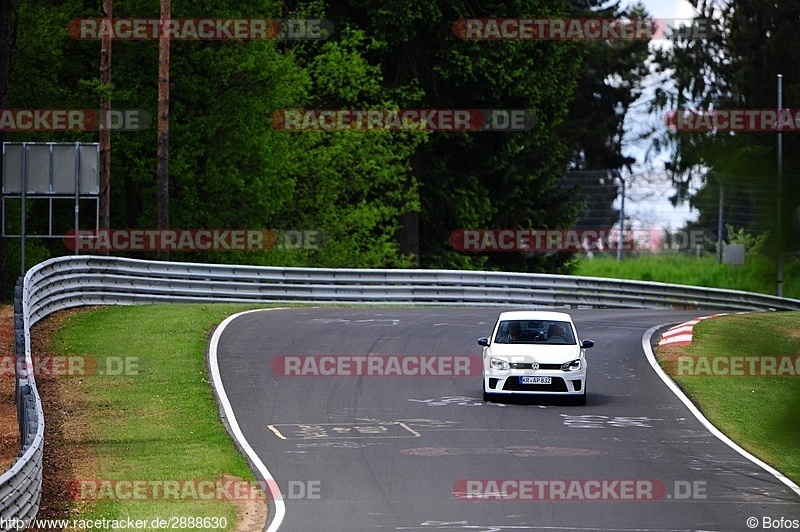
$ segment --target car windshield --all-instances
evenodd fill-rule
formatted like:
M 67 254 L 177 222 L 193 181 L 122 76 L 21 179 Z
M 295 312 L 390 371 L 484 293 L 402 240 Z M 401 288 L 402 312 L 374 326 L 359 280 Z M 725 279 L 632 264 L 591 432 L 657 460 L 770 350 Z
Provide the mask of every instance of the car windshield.
M 571 324 L 565 321 L 539 320 L 510 320 L 501 322 L 494 341 L 498 343 L 511 343 L 557 345 L 575 345 L 576 343 Z

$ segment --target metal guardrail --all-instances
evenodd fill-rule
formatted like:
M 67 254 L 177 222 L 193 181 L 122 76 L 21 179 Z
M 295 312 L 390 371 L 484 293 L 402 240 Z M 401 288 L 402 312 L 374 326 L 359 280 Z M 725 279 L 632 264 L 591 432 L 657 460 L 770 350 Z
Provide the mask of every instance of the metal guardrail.
M 306 303 L 504 306 L 553 306 L 607 308 L 689 308 L 723 310 L 800 310 L 800 301 L 740 291 L 715 289 L 660 283 L 558 275 L 446 270 L 334 269 L 266 267 L 148 261 L 123 258 L 88 256 L 71 256 L 51 259 L 31 268 L 18 288 L 15 309 L 17 364 L 17 400 L 23 448 L 13 466 L 0 477 L 0 518 L 30 518 L 36 515 L 41 492 L 41 464 L 44 424 L 41 403 L 30 367 L 30 327 L 43 318 L 59 310 L 78 306 L 164 302 Z
M 540 274 L 444 270 L 332 269 L 241 266 L 212 264 L 159 262 L 111 257 L 72 256 L 52 259 L 33 268 L 26 277 L 31 294 L 29 310 L 31 325 L 54 310 L 88 304 L 131 304 L 147 302 L 282 302 L 427 305 L 548 306 L 627 308 L 686 308 L 732 310 L 800 310 L 800 301 L 740 291 L 704 288 L 662 283 Z
M 30 326 L 27 308 L 29 294 L 27 284 L 20 278 L 15 289 L 14 316 L 14 332 L 16 380 L 15 396 L 21 444 L 21 449 L 17 458 L 0 477 L 0 522 L 5 530 L 17 530 L 33 519 L 38 512 L 41 497 L 42 475 L 42 457 L 44 441 L 44 422 L 42 406 L 32 371 L 33 367 L 30 348 Z

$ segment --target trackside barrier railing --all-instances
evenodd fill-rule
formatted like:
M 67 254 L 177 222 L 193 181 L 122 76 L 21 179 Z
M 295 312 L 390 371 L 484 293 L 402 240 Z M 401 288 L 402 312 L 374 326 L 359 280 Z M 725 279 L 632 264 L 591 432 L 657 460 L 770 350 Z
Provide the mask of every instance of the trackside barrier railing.
M 192 263 L 163 262 L 99 256 L 69 256 L 51 259 L 31 268 L 17 287 L 15 307 L 18 413 L 23 449 L 12 467 L 0 476 L 0 517 L 26 519 L 36 515 L 41 494 L 41 464 L 44 424 L 41 403 L 31 371 L 30 328 L 41 319 L 59 310 L 86 305 L 118 305 L 161 302 L 275 303 L 445 305 L 595 308 L 689 308 L 701 310 L 800 310 L 800 301 L 740 291 L 715 289 L 651 282 L 540 274 L 444 270 L 339 269 L 266 267 Z
M 29 294 L 28 287 L 20 277 L 15 288 L 14 315 L 14 354 L 16 373 L 15 397 L 20 435 L 21 449 L 16 459 L 0 477 L 0 522 L 5 530 L 15 530 L 22 529 L 21 523 L 29 523 L 37 514 L 41 497 L 42 475 L 42 456 L 44 441 L 44 423 L 42 406 L 32 371 L 33 367 L 30 348 L 30 325 L 27 305 Z

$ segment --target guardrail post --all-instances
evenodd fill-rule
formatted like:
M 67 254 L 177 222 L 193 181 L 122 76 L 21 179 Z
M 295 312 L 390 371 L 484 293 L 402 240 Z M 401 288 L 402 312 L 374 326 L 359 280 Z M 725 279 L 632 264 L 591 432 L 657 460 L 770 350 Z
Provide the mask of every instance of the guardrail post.
M 17 413 L 21 444 L 24 445 L 26 429 L 24 403 L 21 392 L 19 371 L 20 363 L 25 361 L 25 338 L 23 308 L 23 277 L 19 277 L 15 286 L 14 297 L 14 356 L 15 378 L 15 401 L 17 408 Z

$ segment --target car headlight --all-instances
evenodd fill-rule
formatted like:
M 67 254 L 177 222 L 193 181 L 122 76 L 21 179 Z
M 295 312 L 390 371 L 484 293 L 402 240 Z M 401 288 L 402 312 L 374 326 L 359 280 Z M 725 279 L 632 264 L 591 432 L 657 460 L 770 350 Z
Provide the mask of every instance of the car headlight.
M 493 357 L 490 360 L 490 368 L 498 370 L 506 370 L 510 369 L 509 363 L 505 360 Z
M 581 369 L 581 359 L 576 359 L 562 364 L 561 369 L 563 371 L 572 371 Z

